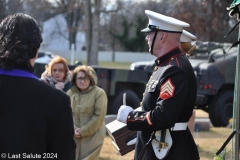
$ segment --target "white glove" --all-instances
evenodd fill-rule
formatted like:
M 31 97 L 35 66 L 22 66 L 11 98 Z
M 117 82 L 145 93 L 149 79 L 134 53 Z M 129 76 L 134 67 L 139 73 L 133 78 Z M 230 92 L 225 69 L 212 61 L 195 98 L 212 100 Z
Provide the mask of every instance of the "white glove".
M 131 140 L 127 143 L 128 146 L 136 144 L 137 138 L 135 138 Z
M 129 106 L 123 105 L 119 108 L 117 116 L 117 120 L 121 122 L 126 123 L 127 117 L 129 113 L 129 112 L 133 111 L 133 108 Z

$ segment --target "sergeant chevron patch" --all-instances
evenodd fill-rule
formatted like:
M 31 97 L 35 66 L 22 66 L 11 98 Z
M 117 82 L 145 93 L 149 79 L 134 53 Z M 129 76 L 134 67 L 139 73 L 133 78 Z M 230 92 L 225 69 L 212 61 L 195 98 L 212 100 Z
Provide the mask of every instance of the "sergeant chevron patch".
M 170 77 L 161 87 L 161 89 L 159 97 L 162 99 L 167 99 L 173 97 L 174 93 L 175 87 L 172 83 Z

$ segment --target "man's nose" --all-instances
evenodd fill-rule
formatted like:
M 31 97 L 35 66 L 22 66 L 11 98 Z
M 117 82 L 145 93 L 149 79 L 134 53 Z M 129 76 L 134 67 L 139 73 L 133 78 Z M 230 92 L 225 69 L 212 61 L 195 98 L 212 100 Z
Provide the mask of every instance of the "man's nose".
M 145 38 L 146 41 L 148 41 L 149 36 L 147 35 Z

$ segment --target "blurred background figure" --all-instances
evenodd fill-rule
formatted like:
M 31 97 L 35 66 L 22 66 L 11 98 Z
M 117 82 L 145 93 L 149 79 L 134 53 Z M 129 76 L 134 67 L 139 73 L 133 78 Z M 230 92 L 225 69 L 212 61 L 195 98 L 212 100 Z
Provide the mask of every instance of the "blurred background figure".
M 71 78 L 71 73 L 69 70 L 67 63 L 67 61 L 63 58 L 59 56 L 55 56 L 47 66 L 46 64 L 46 69 L 42 75 L 41 76 L 41 80 L 49 84 L 57 89 L 61 90 L 65 92 L 69 89 L 71 88 L 71 82 L 70 84 Z
M 89 66 L 83 65 L 84 66 L 79 66 L 74 69 L 71 82 L 73 86 L 67 93 L 70 97 L 73 114 L 73 118 L 75 131 L 75 141 L 77 146 L 76 151 L 76 160 L 98 160 L 99 156 L 104 140 L 106 132 L 104 119 L 105 119 L 107 108 L 107 97 L 105 91 L 97 86 L 96 87 L 97 81 L 97 76 L 93 68 Z
M 192 54 L 192 52 L 196 49 L 196 45 L 191 43 L 193 42 L 192 41 L 196 39 L 196 35 L 195 37 L 194 35 L 190 33 L 185 30 L 183 30 L 183 31 L 180 38 L 180 43 L 179 47 L 182 53 L 188 56 Z

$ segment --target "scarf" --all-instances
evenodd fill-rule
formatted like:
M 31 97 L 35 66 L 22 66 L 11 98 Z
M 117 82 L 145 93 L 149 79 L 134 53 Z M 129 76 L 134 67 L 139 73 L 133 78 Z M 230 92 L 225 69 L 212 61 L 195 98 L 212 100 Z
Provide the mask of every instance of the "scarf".
M 49 84 L 54 87 L 55 87 L 55 85 L 58 81 L 50 75 L 47 71 L 47 70 L 43 72 L 41 76 L 41 79 L 45 82 Z M 69 70 L 67 73 L 66 79 L 65 79 L 62 81 L 65 85 L 66 84 L 71 81 L 71 73 Z

